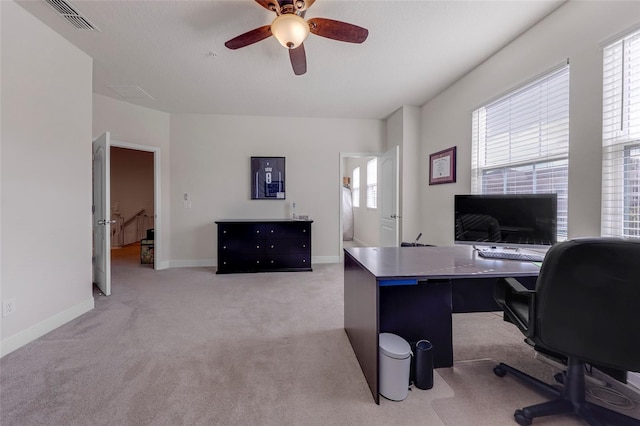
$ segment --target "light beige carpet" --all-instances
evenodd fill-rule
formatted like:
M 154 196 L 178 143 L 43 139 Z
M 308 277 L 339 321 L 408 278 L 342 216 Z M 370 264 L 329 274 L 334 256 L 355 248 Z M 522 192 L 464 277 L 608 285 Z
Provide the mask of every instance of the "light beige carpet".
M 405 401 L 393 402 L 384 399 L 376 406 L 343 329 L 343 270 L 340 264 L 314 266 L 314 272 L 216 275 L 214 268 L 190 268 L 155 271 L 138 263 L 139 259 L 116 256 L 114 262 L 112 296 L 105 297 L 96 292 L 96 309 L 0 359 L 0 422 L 1 426 L 58 425 L 447 425 L 514 425 L 511 415 L 520 404 L 539 402 L 538 396 L 511 378 L 494 377 L 491 363 L 481 359 L 514 360 L 531 371 L 538 371 L 541 365 L 515 329 L 493 314 L 466 314 L 454 316 L 454 356 L 457 362 L 453 369 L 437 369 L 432 390 L 413 389 Z

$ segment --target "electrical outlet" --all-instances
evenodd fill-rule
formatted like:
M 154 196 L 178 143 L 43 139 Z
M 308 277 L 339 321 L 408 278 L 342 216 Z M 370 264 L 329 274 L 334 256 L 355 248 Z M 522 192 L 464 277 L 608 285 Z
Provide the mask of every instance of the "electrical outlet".
M 16 299 L 14 298 L 12 299 L 8 299 L 3 301 L 2 309 L 2 316 L 5 317 L 12 314 L 16 311 Z

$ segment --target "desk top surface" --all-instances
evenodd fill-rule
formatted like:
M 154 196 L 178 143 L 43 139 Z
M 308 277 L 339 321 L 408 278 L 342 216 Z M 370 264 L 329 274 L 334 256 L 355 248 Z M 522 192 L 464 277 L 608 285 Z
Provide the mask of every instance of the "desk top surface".
M 463 245 L 448 247 L 366 247 L 346 248 L 345 252 L 366 269 L 378 278 L 396 278 L 400 277 L 425 278 L 435 279 L 440 278 L 499 277 L 537 276 L 540 269 L 535 263 L 521 261 L 488 259 L 480 257 L 472 247 Z

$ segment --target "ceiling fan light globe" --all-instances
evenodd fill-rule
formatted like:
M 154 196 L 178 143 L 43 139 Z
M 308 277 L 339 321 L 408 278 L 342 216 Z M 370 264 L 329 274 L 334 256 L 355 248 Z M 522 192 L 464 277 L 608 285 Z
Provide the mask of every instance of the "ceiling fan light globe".
M 310 31 L 309 24 L 304 19 L 297 15 L 292 13 L 287 13 L 279 16 L 271 23 L 271 31 L 275 38 L 279 41 L 281 45 L 288 49 L 294 49 L 300 46 L 308 36 Z

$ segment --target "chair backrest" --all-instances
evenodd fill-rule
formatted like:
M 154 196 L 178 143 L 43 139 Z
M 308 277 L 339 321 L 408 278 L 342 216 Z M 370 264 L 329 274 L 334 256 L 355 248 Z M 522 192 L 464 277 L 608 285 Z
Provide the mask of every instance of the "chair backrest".
M 549 349 L 596 364 L 633 371 L 640 371 L 640 241 L 606 238 L 582 238 L 558 243 L 551 248 L 545 258 L 536 285 L 536 330 L 533 339 Z

